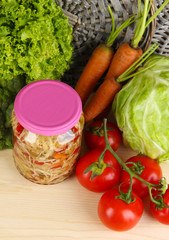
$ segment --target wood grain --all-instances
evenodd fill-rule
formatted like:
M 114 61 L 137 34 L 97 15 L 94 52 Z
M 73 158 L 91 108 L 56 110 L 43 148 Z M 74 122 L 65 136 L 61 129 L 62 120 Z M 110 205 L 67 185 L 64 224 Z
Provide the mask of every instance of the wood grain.
M 74 174 L 66 180 L 61 183 L 49 186 L 36 184 L 28 181 L 18 172 L 14 164 L 12 154 L 12 150 L 5 150 L 0 152 L 0 239 L 7 240 L 36 240 L 50 240 L 54 239 L 63 240 L 74 240 L 78 239 L 83 240 L 109 240 L 107 239 L 126 240 L 167 240 L 169 233 L 169 227 L 158 223 L 150 214 L 148 201 L 144 201 L 145 208 L 143 216 L 141 220 L 137 226 L 131 230 L 126 232 L 115 232 L 108 229 L 101 223 L 97 215 L 97 205 L 101 195 L 96 193 L 90 192 L 80 186 Z M 136 154 L 122 145 L 117 152 L 120 157 L 124 160 Z M 165 164 L 161 164 L 163 171 L 169 183 L 169 165 Z M 85 146 L 83 142 L 82 153 L 83 155 L 86 150 Z

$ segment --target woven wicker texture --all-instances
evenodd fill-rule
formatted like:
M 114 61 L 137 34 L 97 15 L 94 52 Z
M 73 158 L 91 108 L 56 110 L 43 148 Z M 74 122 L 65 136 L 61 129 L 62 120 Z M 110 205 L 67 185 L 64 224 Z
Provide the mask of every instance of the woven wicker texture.
M 163 10 L 157 17 L 156 22 L 156 29 L 152 39 L 152 43 L 157 42 L 159 43 L 159 46 L 157 50 L 156 51 L 157 53 L 165 55 L 169 57 L 169 4 L 167 4 L 167 5 Z M 158 9 L 164 1 L 162 0 L 156 0 L 156 5 Z
M 111 18 L 108 9 L 108 4 L 112 10 L 114 15 L 116 28 L 120 25 L 131 16 L 134 14 L 137 14 L 137 0 L 72 0 L 56 0 L 56 3 L 61 6 L 65 14 L 69 17 L 70 23 L 73 27 L 73 44 L 74 46 L 73 63 L 70 68 L 70 69 L 64 76 L 63 81 L 74 87 L 79 77 L 91 54 L 93 50 L 97 45 L 101 43 L 105 43 L 111 31 Z M 132 24 L 124 30 L 123 30 L 114 43 L 114 47 L 117 48 L 120 43 L 129 41 L 132 39 L 135 27 L 135 23 Z M 150 45 L 152 37 L 154 33 L 155 25 L 155 20 L 147 29 L 140 45 L 141 47 L 146 49 Z M 155 5 L 153 0 L 153 7 L 150 9 L 152 14 L 155 10 Z

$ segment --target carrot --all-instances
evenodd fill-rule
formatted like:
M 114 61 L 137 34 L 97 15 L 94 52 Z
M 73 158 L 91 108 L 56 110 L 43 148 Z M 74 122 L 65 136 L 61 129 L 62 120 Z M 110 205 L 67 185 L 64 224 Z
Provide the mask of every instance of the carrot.
M 123 73 L 136 61 L 141 57 L 143 52 L 141 48 L 139 46 L 135 49 L 131 47 L 129 43 L 124 43 L 119 47 L 114 56 L 112 60 L 104 81 L 109 80 L 112 79 L 112 80 L 114 84 L 110 84 L 109 89 L 107 86 L 107 91 L 112 91 L 112 93 L 110 93 L 111 99 L 111 100 L 108 101 L 109 104 L 107 104 L 107 100 L 110 97 L 106 95 L 110 94 L 109 93 L 105 94 L 105 99 L 98 104 L 103 106 L 94 110 L 93 108 L 93 115 L 92 117 L 92 113 L 93 104 L 97 104 L 98 99 L 97 101 L 97 96 L 100 101 L 99 93 L 102 91 L 102 86 L 105 91 L 105 89 L 104 82 L 103 82 L 94 95 L 88 103 L 84 110 L 85 117 L 85 121 L 86 123 L 92 120 L 96 117 L 99 119 L 101 118 L 101 119 L 105 117 L 109 112 L 111 108 L 111 103 L 116 93 L 118 92 L 117 89 L 120 90 L 120 85 L 119 83 L 116 87 L 115 80 L 113 79 L 116 79 Z M 108 85 L 108 83 L 105 84 Z M 112 88 L 115 87 L 115 89 Z
M 158 47 L 158 44 L 155 43 L 134 63 L 121 75 L 116 79 L 113 77 L 105 79 L 101 85 L 99 87 L 89 102 L 85 107 L 84 109 L 85 123 L 88 123 L 108 108 L 111 104 L 117 92 L 121 89 L 121 85 L 120 82 L 122 82 L 138 74 L 138 72 L 134 73 L 133 73 Z M 146 70 L 146 69 L 147 68 L 143 69 Z M 144 70 L 139 70 L 142 71 Z
M 89 122 L 105 109 L 107 107 L 108 107 L 113 98 L 117 92 L 121 89 L 121 85 L 115 81 L 116 80 L 112 78 L 104 81 L 100 86 L 96 92 L 93 96 L 92 101 L 91 100 L 89 105 L 88 103 L 84 110 L 84 114 L 86 123 Z
M 111 61 L 113 55 L 113 51 L 112 49 L 107 47 L 104 45 L 99 45 L 94 51 L 82 73 L 75 87 L 76 92 L 78 93 L 82 101 L 83 106 L 94 88 L 97 82 L 101 77 L 107 69 Z
M 134 48 L 131 47 L 129 43 L 125 43 L 121 45 L 116 52 L 112 60 L 109 68 L 107 73 L 105 77 L 105 79 L 108 79 L 112 77 L 117 78 L 124 72 L 137 60 L 141 57 L 143 52 L 141 48 L 140 47 Z
M 56 152 L 54 152 L 53 157 L 56 159 L 60 159 L 65 160 L 67 157 L 67 155 L 62 153 Z
M 114 78 L 116 79 L 117 78 L 123 73 L 136 61 L 141 57 L 143 52 L 141 48 L 139 47 L 135 48 L 137 49 L 131 47 L 129 43 L 124 43 L 119 47 L 114 55 L 106 75 L 105 78 L 105 79 Z M 109 113 L 111 109 L 111 102 L 108 107 L 101 112 L 97 117 L 97 119 L 102 119 L 109 114 Z
M 139 46 L 139 42 L 140 42 L 146 28 L 151 22 L 166 5 L 169 1 L 169 0 L 166 0 L 151 18 L 147 19 L 148 14 L 151 6 L 152 0 L 144 0 L 144 6 L 143 11 L 141 11 L 141 0 L 138 0 L 138 18 L 135 30 L 133 39 L 132 39 L 131 43 L 125 43 L 120 46 L 114 55 L 104 81 L 109 80 L 106 84 L 107 88 L 107 95 L 105 86 L 103 82 L 97 90 L 86 106 L 84 110 L 85 120 L 86 123 L 101 115 L 102 117 L 102 113 L 103 109 L 106 113 L 106 107 L 108 109 L 114 97 L 117 92 L 116 88 L 116 84 L 112 84 L 110 80 L 119 82 L 125 81 L 128 77 L 126 74 L 132 73 L 127 71 L 130 67 L 140 59 L 142 59 L 143 50 Z M 104 94 L 100 92 L 104 90 Z M 110 93 L 110 97 L 106 96 Z M 115 89 L 112 88 L 115 87 Z
M 105 79 L 112 77 L 117 78 L 129 68 L 134 62 L 140 58 L 143 52 L 141 48 L 140 49 L 139 44 L 144 33 L 147 27 L 162 10 L 167 4 L 169 0 L 166 0 L 155 13 L 156 14 L 152 15 L 147 21 L 148 12 L 149 13 L 152 2 L 152 0 L 144 0 L 144 6 L 142 12 L 141 9 L 141 0 L 138 0 L 138 17 L 136 27 L 134 33 L 133 39 L 132 39 L 131 43 L 125 43 L 120 46 L 114 55 L 113 59 L 112 60 L 107 73 L 105 77 Z
M 82 101 L 82 104 L 85 105 L 86 101 L 99 80 L 108 68 L 111 62 L 114 52 L 112 48 L 111 47 L 113 44 L 116 38 L 123 29 L 129 25 L 135 20 L 132 19 L 136 16 L 133 16 L 126 20 L 120 27 L 115 30 L 115 27 L 114 18 L 110 7 L 108 6 L 109 11 L 112 19 L 112 29 L 109 37 L 106 43 L 107 44 L 102 44 L 97 47 L 93 52 L 78 81 L 75 87 L 76 92 L 78 93 Z
M 52 164 L 51 169 L 53 169 L 58 168 L 63 166 L 63 160 L 58 161 L 60 162 L 54 163 Z

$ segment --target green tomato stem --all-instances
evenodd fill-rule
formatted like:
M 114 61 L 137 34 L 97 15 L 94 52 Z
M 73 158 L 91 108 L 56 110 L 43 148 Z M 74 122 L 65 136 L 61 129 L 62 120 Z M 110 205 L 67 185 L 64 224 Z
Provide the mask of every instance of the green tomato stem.
M 162 189 L 163 185 L 161 184 L 153 184 L 146 181 L 142 178 L 134 173 L 119 157 L 113 150 L 110 145 L 108 140 L 106 124 L 107 124 L 107 119 L 104 119 L 104 133 L 105 141 L 106 145 L 104 151 L 103 150 L 104 154 L 106 150 L 109 150 L 119 163 L 122 166 L 124 170 L 128 172 L 130 176 L 130 186 L 127 193 L 127 198 L 131 197 L 132 187 L 132 179 L 133 177 L 139 180 L 147 186 L 149 190 L 149 194 L 151 191 L 151 189 L 154 188 Z M 160 205 L 160 202 L 156 201 L 152 196 L 150 193 L 150 195 L 151 199 L 155 204 Z
M 131 162 L 127 162 L 126 165 L 130 164 L 133 165 L 129 168 L 135 173 L 137 173 L 137 175 L 141 175 L 145 168 L 145 166 L 141 165 L 141 162 L 139 161 L 136 162 L 138 163 Z
M 151 192 L 153 188 L 151 187 L 150 186 L 149 191 L 150 200 L 154 202 L 155 204 L 160 205 L 158 201 L 157 200 L 153 198 L 152 193 L 153 192 Z
M 127 199 L 131 199 L 132 185 L 132 180 L 133 178 L 131 174 L 130 177 L 130 185 L 128 189 L 127 196 L 126 194 Z
M 98 159 L 98 167 L 101 168 L 103 164 L 104 161 L 103 161 L 106 150 L 105 148 L 102 153 L 100 155 Z

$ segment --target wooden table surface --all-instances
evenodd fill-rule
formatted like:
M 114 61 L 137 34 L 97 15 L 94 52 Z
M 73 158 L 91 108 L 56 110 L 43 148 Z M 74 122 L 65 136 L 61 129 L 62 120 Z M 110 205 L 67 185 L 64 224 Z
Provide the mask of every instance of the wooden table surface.
M 12 150 L 4 150 L 0 152 L 0 239 L 7 240 L 35 240 L 33 239 L 42 240 L 77 240 L 106 240 L 110 239 L 121 240 L 169 240 L 169 226 L 161 224 L 154 219 L 150 214 L 148 201 L 144 201 L 145 209 L 141 220 L 136 227 L 126 232 L 118 232 L 112 231 L 105 227 L 100 221 L 97 215 L 97 204 L 102 194 L 94 193 L 87 190 L 79 184 L 74 174 L 66 180 L 61 183 L 53 185 L 39 185 L 26 180 L 17 170 L 14 164 L 12 154 Z M 124 160 L 136 154 L 122 145 L 117 152 L 120 157 Z M 162 164 L 163 173 L 169 183 L 169 164 Z M 84 143 L 82 146 L 82 153 L 86 152 Z

